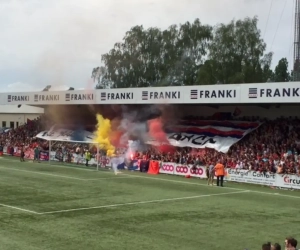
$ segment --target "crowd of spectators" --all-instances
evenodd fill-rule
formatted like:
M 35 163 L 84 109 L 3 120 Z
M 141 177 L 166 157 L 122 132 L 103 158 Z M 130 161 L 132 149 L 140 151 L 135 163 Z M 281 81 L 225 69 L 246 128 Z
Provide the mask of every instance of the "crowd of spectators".
M 166 162 L 173 162 L 181 164 L 206 165 L 215 164 L 217 160 L 222 160 L 224 164 L 227 168 L 243 169 L 284 174 L 300 174 L 300 120 L 296 118 L 280 118 L 280 119 L 269 121 L 265 120 L 259 128 L 246 136 L 236 144 L 234 144 L 226 154 L 220 153 L 212 149 L 207 149 L 176 148 L 175 153 L 166 153 L 158 152 L 156 147 L 143 153 L 149 158 Z M 141 157 L 141 153 L 137 153 L 135 157 Z
M 265 120 L 260 127 L 246 136 L 236 144 L 234 144 L 226 154 L 220 153 L 211 149 L 174 148 L 168 152 L 160 152 L 158 148 L 150 146 L 142 152 L 133 152 L 132 158 L 159 160 L 165 162 L 171 162 L 183 164 L 202 165 L 214 164 L 216 161 L 221 159 L 226 167 L 230 168 L 245 169 L 266 172 L 296 174 L 300 174 L 300 118 L 281 118 L 274 120 Z M 3 146 L 19 147 L 17 146 L 32 147 L 40 146 L 42 150 L 49 150 L 49 145 L 47 141 L 37 139 L 34 136 L 44 129 L 50 122 L 43 116 L 35 120 L 30 121 L 26 124 L 8 132 L 0 134 L 0 141 Z M 71 151 L 79 147 L 83 149 L 87 146 L 86 144 L 62 143 L 60 142 L 52 145 L 52 150 L 57 150 L 62 147 Z M 257 120 L 257 118 L 251 118 L 243 117 L 242 120 Z
M 19 128 L 11 129 L 7 132 L 3 132 L 0 136 L 0 141 L 2 146 L 5 147 L 11 146 L 15 147 L 19 147 L 23 145 L 30 146 L 34 144 L 35 140 L 35 135 L 44 128 L 44 126 L 45 118 L 42 116 L 34 120 L 27 120 L 27 123 L 18 127 Z

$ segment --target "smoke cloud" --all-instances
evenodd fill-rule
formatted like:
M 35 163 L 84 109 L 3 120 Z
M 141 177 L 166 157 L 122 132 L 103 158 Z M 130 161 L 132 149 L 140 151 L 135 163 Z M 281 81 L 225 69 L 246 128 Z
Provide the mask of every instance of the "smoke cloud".
M 131 109 L 127 106 L 122 106 L 121 111 L 121 118 L 117 118 L 115 121 L 115 125 L 117 131 L 121 131 L 120 136 L 119 145 L 125 145 L 129 147 L 126 153 L 126 157 L 130 157 L 131 153 L 135 151 L 142 151 L 147 148 L 146 144 L 151 140 L 155 140 L 159 146 L 158 147 L 159 151 L 166 152 L 173 151 L 173 147 L 169 145 L 168 139 L 164 129 L 165 124 L 170 122 L 175 123 L 177 119 L 175 115 L 175 109 L 168 105 L 148 105 L 144 106 L 140 106 Z M 116 127 L 117 123 L 119 127 Z
M 175 150 L 173 146 L 169 144 L 168 138 L 165 132 L 164 131 L 163 126 L 162 119 L 158 118 L 156 119 L 155 119 L 148 121 L 149 129 L 149 133 L 152 138 L 157 142 L 159 146 L 158 147 L 160 152 L 164 152 L 164 153 L 172 151 L 170 152 L 172 152 Z
M 115 153 L 115 148 L 111 143 L 110 137 L 112 133 L 111 128 L 111 123 L 109 119 L 105 119 L 102 115 L 98 114 L 97 117 L 97 124 L 95 134 L 95 142 L 98 143 L 100 148 L 106 150 L 107 152 L 107 156 L 113 156 Z

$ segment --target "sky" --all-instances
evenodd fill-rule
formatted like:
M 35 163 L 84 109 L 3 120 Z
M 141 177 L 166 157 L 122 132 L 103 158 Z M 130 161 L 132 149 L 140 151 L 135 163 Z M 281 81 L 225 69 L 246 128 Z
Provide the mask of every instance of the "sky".
M 87 89 L 92 88 L 96 85 L 91 79 L 91 73 L 93 68 L 101 65 L 101 55 L 108 52 L 116 42 L 121 42 L 126 32 L 135 25 L 142 25 L 146 28 L 153 27 L 164 29 L 173 24 L 179 24 L 188 21 L 192 22 L 198 17 L 203 24 L 215 25 L 221 23 L 227 23 L 234 19 L 240 19 L 257 16 L 262 36 L 267 44 L 267 51 L 274 51 L 273 64 L 273 69 L 279 60 L 285 56 L 288 60 L 290 69 L 292 68 L 294 15 L 294 0 L 41 0 L 0 0 L 0 92 L 11 92 L 40 91 L 47 85 L 52 85 L 54 90 L 62 90 L 72 87 L 76 89 Z

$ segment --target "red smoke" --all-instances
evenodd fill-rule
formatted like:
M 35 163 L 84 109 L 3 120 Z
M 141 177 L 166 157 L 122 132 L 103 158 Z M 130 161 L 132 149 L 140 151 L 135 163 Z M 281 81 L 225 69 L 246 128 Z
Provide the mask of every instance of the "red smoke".
M 120 142 L 122 140 L 120 140 L 123 134 L 123 132 L 119 131 L 115 131 L 111 133 L 110 136 L 110 141 L 112 145 L 116 147 L 121 147 L 125 145 L 121 145 Z
M 163 130 L 163 125 L 161 119 L 157 118 L 158 119 L 153 119 L 148 121 L 149 133 L 152 138 L 156 141 L 162 145 L 159 146 L 159 150 L 164 153 L 170 152 L 174 152 L 175 148 L 171 145 L 169 145 L 169 142 L 166 134 Z

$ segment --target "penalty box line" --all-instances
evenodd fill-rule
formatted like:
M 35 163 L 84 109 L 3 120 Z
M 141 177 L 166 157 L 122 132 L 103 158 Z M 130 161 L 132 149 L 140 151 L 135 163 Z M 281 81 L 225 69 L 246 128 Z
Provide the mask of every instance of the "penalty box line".
M 154 200 L 142 201 L 123 203 L 114 204 L 98 206 L 88 207 L 77 208 L 71 209 L 59 210 L 44 212 L 38 212 L 31 210 L 9 205 L 8 204 L 0 203 L 0 206 L 28 213 L 38 215 L 43 215 L 52 214 L 63 213 L 79 211 L 88 210 L 107 208 L 119 207 L 123 206 L 138 205 L 143 204 L 158 203 L 170 201 L 184 200 L 202 198 L 206 197 L 219 196 L 242 193 L 251 192 L 250 190 L 243 190 L 245 191 L 232 192 L 213 194 L 194 196 L 184 197 L 174 198 L 160 199 Z
M 4 207 L 12 209 L 17 210 L 28 213 L 33 214 L 39 215 L 41 213 L 31 210 L 25 209 L 18 207 L 5 204 L 1 203 L 0 204 L 0 208 L 1 206 Z
M 186 200 L 191 199 L 195 199 L 207 197 L 217 196 L 221 196 L 235 194 L 250 192 L 252 191 L 248 190 L 243 190 L 245 191 L 230 192 L 224 193 L 212 194 L 193 196 L 184 197 L 172 198 L 160 199 L 154 200 L 142 201 L 123 203 L 119 203 L 115 204 L 98 206 L 69 209 L 52 211 L 37 213 L 40 215 L 54 214 L 61 213 L 75 212 L 77 211 L 92 210 L 96 209 L 111 208 L 124 206 L 137 205 L 155 203 L 159 203 L 171 201 Z

